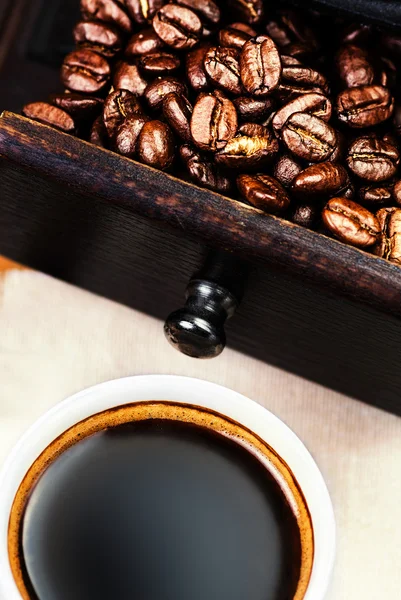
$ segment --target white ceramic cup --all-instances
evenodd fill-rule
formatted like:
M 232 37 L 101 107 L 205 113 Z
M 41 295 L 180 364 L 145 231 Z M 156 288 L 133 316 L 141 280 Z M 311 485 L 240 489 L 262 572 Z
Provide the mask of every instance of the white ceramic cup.
M 194 405 L 212 410 L 241 424 L 268 443 L 289 466 L 305 497 L 311 516 L 314 534 L 314 562 L 305 600 L 323 600 L 327 590 L 335 554 L 335 524 L 332 504 L 322 476 L 312 457 L 298 437 L 279 419 L 257 403 L 229 389 L 206 381 L 177 376 L 149 375 L 125 378 L 104 383 L 75 394 L 57 405 L 41 417 L 24 435 L 11 453 L 0 474 L 0 600 L 22 600 L 14 580 L 8 557 L 7 540 L 9 516 L 14 498 L 21 482 L 31 465 L 46 447 L 62 433 L 75 424 L 90 416 L 113 407 L 144 400 L 163 400 Z

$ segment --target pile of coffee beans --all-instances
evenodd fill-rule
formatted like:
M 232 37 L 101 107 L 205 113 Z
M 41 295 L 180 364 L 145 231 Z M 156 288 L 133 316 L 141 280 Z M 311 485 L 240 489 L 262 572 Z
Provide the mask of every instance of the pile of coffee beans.
M 400 161 L 401 109 L 397 106 L 400 93 L 396 66 L 401 58 L 401 39 L 367 25 L 352 24 L 340 18 L 305 10 L 298 12 L 279 3 L 276 10 L 261 0 L 232 0 L 222 3 L 206 0 L 81 0 L 82 19 L 74 29 L 75 50 L 66 56 L 60 73 L 65 92 L 53 95 L 48 101 L 28 104 L 22 114 L 158 169 L 166 170 L 200 185 L 250 204 L 266 212 L 279 215 L 299 225 L 325 232 L 347 243 L 368 250 L 401 265 L 401 179 L 397 179 Z

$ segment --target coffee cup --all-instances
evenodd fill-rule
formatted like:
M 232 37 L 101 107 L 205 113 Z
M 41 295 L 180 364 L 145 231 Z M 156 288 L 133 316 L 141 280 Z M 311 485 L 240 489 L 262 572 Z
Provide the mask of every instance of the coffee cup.
M 60 598 L 126 598 L 129 589 L 132 597 L 167 598 L 214 598 L 291 598 L 295 600 L 324 600 L 335 555 L 335 524 L 331 501 L 320 470 L 301 441 L 282 421 L 260 405 L 231 390 L 209 382 L 178 376 L 150 375 L 110 381 L 73 395 L 47 412 L 25 433 L 7 460 L 0 474 L 0 594 L 1 600 L 47 600 L 53 598 L 55 589 L 64 591 Z

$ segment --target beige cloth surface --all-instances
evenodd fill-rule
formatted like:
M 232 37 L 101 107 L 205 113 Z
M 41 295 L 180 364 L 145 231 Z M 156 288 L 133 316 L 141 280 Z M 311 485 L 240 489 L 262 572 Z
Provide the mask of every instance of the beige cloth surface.
M 169 347 L 163 336 L 161 322 L 38 273 L 10 271 L 0 281 L 0 465 L 11 447 L 26 428 L 47 409 L 70 394 L 99 382 L 127 375 L 151 373 L 173 373 L 199 377 L 225 385 L 254 399 L 279 416 L 301 437 L 317 461 L 324 475 L 334 503 L 338 532 L 337 562 L 327 600 L 401 600 L 401 419 L 365 405 L 228 349 L 217 359 L 203 363 L 184 357 Z

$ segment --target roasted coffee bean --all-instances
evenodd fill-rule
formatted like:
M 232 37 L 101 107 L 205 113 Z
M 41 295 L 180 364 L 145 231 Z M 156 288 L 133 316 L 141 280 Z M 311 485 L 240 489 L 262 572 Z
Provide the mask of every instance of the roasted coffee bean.
M 368 204 L 374 207 L 378 207 L 383 205 L 390 204 L 393 198 L 393 185 L 388 185 L 371 185 L 360 188 L 358 193 L 360 200 L 363 204 Z
M 75 27 L 73 33 L 75 43 L 81 48 L 88 48 L 108 58 L 113 57 L 122 50 L 122 36 L 119 30 L 111 25 L 95 21 L 80 21 Z
M 275 98 L 282 103 L 287 103 L 298 98 L 303 95 L 309 94 L 311 93 L 324 94 L 323 90 L 318 87 L 301 87 L 287 83 L 283 82 L 279 84 L 274 93 Z
M 269 94 L 278 86 L 281 74 L 281 62 L 279 53 L 277 47 L 271 38 L 267 36 L 257 36 L 256 38 L 252 38 L 243 46 L 240 57 L 240 69 L 241 79 L 246 90 L 251 94 L 255 96 L 264 96 Z
M 215 155 L 215 159 L 216 163 L 226 168 L 248 171 L 258 170 L 270 163 L 278 152 L 278 142 L 267 128 L 262 125 L 254 123 L 249 123 L 241 126 L 238 131 L 237 135 L 229 140 L 223 149 Z
M 139 68 L 147 75 L 159 75 L 172 73 L 180 67 L 180 60 L 177 55 L 165 52 L 154 53 L 145 55 L 139 58 L 137 62 Z
M 273 139 L 272 133 L 267 126 L 251 122 L 247 122 L 249 123 L 244 123 L 238 128 L 237 135 L 242 135 L 250 137 L 269 137 Z
M 103 122 L 103 117 L 101 114 L 94 122 L 91 129 L 89 139 L 91 143 L 97 146 L 104 148 L 108 148 L 108 138 L 106 129 Z
M 123 4 L 124 4 L 130 17 L 137 23 L 142 26 L 152 20 L 157 11 L 161 9 L 164 3 L 164 0 L 123 0 Z
M 145 91 L 144 96 L 150 108 L 154 110 L 158 110 L 162 108 L 163 100 L 166 95 L 170 93 L 175 92 L 181 95 L 187 96 L 188 92 L 185 84 L 178 79 L 171 77 L 157 77 L 153 82 L 148 85 Z
M 114 141 L 114 147 L 117 152 L 122 155 L 133 159 L 136 155 L 136 152 L 138 139 L 143 127 L 148 120 L 147 117 L 141 116 L 136 116 L 125 119 L 118 128 Z
M 172 164 L 174 157 L 174 138 L 168 125 L 158 120 L 152 120 L 145 123 L 140 133 L 137 144 L 137 150 L 139 159 L 144 163 L 157 169 L 164 170 L 168 169 Z
M 340 34 L 340 41 L 346 44 L 348 43 L 353 44 L 365 44 L 369 41 L 372 31 L 372 26 L 369 24 L 352 23 L 344 27 L 344 28 Z
M 305 94 L 316 93 L 326 95 L 328 90 L 327 84 L 322 87 L 312 85 L 310 81 L 316 78 L 324 84 L 325 79 L 321 79 L 321 74 L 316 71 L 311 70 L 311 74 L 309 76 L 305 71 L 298 73 L 297 70 L 303 68 L 302 62 L 295 57 L 282 54 L 281 56 L 282 72 L 281 80 L 274 93 L 277 98 L 283 102 L 289 102 Z M 302 84 L 302 78 L 305 82 L 305 77 L 309 80 L 309 84 Z M 284 79 L 283 74 L 285 68 L 288 79 Z M 299 83 L 297 83 L 297 78 L 299 78 Z
M 303 43 L 299 42 L 295 43 L 289 45 L 285 47 L 285 53 L 289 56 L 296 58 L 303 61 L 309 59 L 310 56 L 313 50 L 310 45 Z
M 239 51 L 235 48 L 211 47 L 207 52 L 204 59 L 204 67 L 207 74 L 214 85 L 223 89 L 233 94 L 238 95 L 242 93 L 243 89 L 240 76 L 239 63 Z
M 163 42 L 157 35 L 153 28 L 135 33 L 130 39 L 125 50 L 125 54 L 128 58 L 132 58 L 160 51 L 165 47 Z
M 401 180 L 397 180 L 392 189 L 392 195 L 394 199 L 394 200 L 397 204 L 397 205 L 401 206 Z
M 204 44 L 188 53 L 186 59 L 186 74 L 190 85 L 196 92 L 207 91 L 210 87 L 204 66 L 204 59 L 210 47 L 210 44 Z
M 399 151 L 395 146 L 388 142 L 386 142 L 375 136 L 367 136 L 356 139 L 350 146 L 346 160 L 348 166 L 351 171 L 360 178 L 368 181 L 379 182 L 389 179 L 395 175 L 400 159 Z
M 190 9 L 174 4 L 167 4 L 157 12 L 153 20 L 153 27 L 158 36 L 169 46 L 179 50 L 188 49 L 194 46 L 199 40 L 202 34 L 202 24 L 198 16 Z
M 349 183 L 349 177 L 347 171 L 342 165 L 327 162 L 312 165 L 305 169 L 296 176 L 292 184 L 292 191 L 297 197 L 305 199 L 315 197 L 326 197 L 342 195 L 342 191 L 348 187 Z
M 342 84 L 347 88 L 351 88 L 375 84 L 375 70 L 369 58 L 368 52 L 364 48 L 351 44 L 347 44 L 341 48 L 337 55 L 335 60 L 337 73 Z
M 234 104 L 220 92 L 217 90 L 212 94 L 204 94 L 200 96 L 195 104 L 191 120 L 191 134 L 194 142 L 200 149 L 208 151 L 214 151 L 223 149 L 227 142 L 236 134 L 238 125 L 238 119 L 236 110 Z
M 380 227 L 378 221 L 375 216 L 365 208 L 351 200 L 340 197 L 331 199 L 326 205 L 323 211 L 322 216 L 323 222 L 327 229 L 339 239 L 352 245 L 363 248 L 371 246 L 376 243 L 379 238 L 380 232 Z
M 310 162 L 322 162 L 328 160 L 330 156 L 336 149 L 338 145 L 338 137 L 336 131 L 322 119 L 306 113 L 293 113 L 287 120 L 281 130 L 281 138 L 291 153 Z
M 375 57 L 375 66 L 376 78 L 375 76 L 376 83 L 384 87 L 391 89 L 396 87 L 397 73 L 397 69 L 394 63 L 390 58 L 383 56 L 379 57 Z
M 265 174 L 249 175 L 244 174 L 237 177 L 237 186 L 240 192 L 249 203 L 262 210 L 269 213 L 278 213 L 282 212 L 288 208 L 290 201 L 288 194 L 279 182 L 275 178 Z
M 55 128 L 65 133 L 74 134 L 76 130 L 76 126 L 72 116 L 62 109 L 45 102 L 34 102 L 24 106 L 22 111 L 23 115 L 30 119 L 37 121 L 41 123 Z
M 329 91 L 326 78 L 319 72 L 305 67 L 297 58 L 287 55 L 281 55 L 282 69 L 282 74 L 280 82 L 275 91 L 275 96 L 285 103 L 297 98 L 301 95 L 308 94 L 314 92 L 326 95 Z
M 381 139 L 385 142 L 388 143 L 393 146 L 398 150 L 400 149 L 399 142 L 399 141 L 396 135 L 395 136 L 392 132 L 388 132 L 383 135 Z
M 49 99 L 50 103 L 60 108 L 69 114 L 77 121 L 81 121 L 92 120 L 101 112 L 103 104 L 103 100 L 95 97 L 92 97 L 75 93 L 62 93 L 60 94 L 52 94 Z
M 303 66 L 303 62 L 299 59 L 290 55 L 285 54 L 281 54 L 281 57 L 282 67 L 301 66 Z
M 75 92 L 90 93 L 95 94 L 101 91 L 109 81 L 110 77 L 110 66 L 106 59 L 100 55 L 88 49 L 81 49 L 68 54 L 64 60 L 61 72 L 61 78 L 65 87 Z
M 193 108 L 187 98 L 174 92 L 165 96 L 163 102 L 163 114 L 166 120 L 175 133 L 185 142 L 190 143 L 192 142 L 190 127 L 190 124 Z
M 264 14 L 264 9 L 263 0 L 229 0 L 229 10 L 232 10 L 239 19 L 249 25 L 255 25 L 261 22 L 263 18 Z
M 394 109 L 394 100 L 389 90 L 381 86 L 376 85 L 372 86 L 364 86 L 345 90 L 338 95 L 336 105 L 337 114 L 340 121 L 354 128 L 358 128 L 371 127 L 379 124 L 391 117 Z
M 267 21 L 266 30 L 269 35 L 281 49 L 282 49 L 291 44 L 293 40 L 293 36 L 288 31 L 286 27 L 280 22 L 275 20 Z
M 250 34 L 240 30 L 233 27 L 228 27 L 219 31 L 219 43 L 221 47 L 234 48 L 241 50 L 244 44 L 252 37 Z
M 81 0 L 81 12 L 84 20 L 96 20 L 112 24 L 116 26 L 120 29 L 128 33 L 131 33 L 132 26 L 130 18 L 117 0 Z
M 300 43 L 309 48 L 311 52 L 315 51 L 318 47 L 317 39 L 312 29 L 302 17 L 299 12 L 296 12 L 289 9 L 284 9 L 279 12 L 276 19 L 270 20 L 266 26 L 266 31 L 279 47 L 284 49 L 287 54 L 288 46 Z
M 242 121 L 249 122 L 259 122 L 271 115 L 275 107 L 274 100 L 270 98 L 261 99 L 257 99 L 245 96 L 242 96 L 233 100 L 239 116 Z
M 302 166 L 292 157 L 289 155 L 284 155 L 279 158 L 275 166 L 273 174 L 276 179 L 286 188 L 290 188 L 293 181 L 296 177 L 302 170 Z
M 143 110 L 136 96 L 127 90 L 117 90 L 109 95 L 105 101 L 103 111 L 103 119 L 109 138 L 114 139 L 118 129 L 125 119 L 139 115 L 143 117 Z
M 280 132 L 283 126 L 291 115 L 298 112 L 307 113 L 315 116 L 325 121 L 329 121 L 332 113 L 332 106 L 330 100 L 325 96 L 319 93 L 310 93 L 298 97 L 295 99 L 289 102 L 276 112 L 272 121 L 272 126 L 277 136 Z
M 320 89 L 323 93 L 327 94 L 329 91 L 327 80 L 321 73 L 309 67 L 302 65 L 285 65 L 283 62 L 281 77 L 281 85 L 289 87 L 296 91 L 300 90 L 311 90 Z
M 332 154 L 327 158 L 328 162 L 334 162 L 332 163 L 343 161 L 345 155 L 347 150 L 347 145 L 348 141 L 344 135 L 341 131 L 336 131 L 337 139 L 337 145 L 335 149 Z
M 215 165 L 196 150 L 187 144 L 180 147 L 180 155 L 191 180 L 197 184 L 202 186 L 225 194 L 231 190 L 231 182 L 229 178 L 221 173 Z
M 397 264 L 401 266 L 401 209 L 393 207 L 391 208 L 382 208 L 375 214 L 380 227 L 381 232 L 379 240 L 374 249 L 374 253 L 379 256 Z
M 396 88 L 397 84 L 397 67 L 394 61 L 392 61 L 389 57 L 385 56 L 381 56 L 377 61 L 377 70 L 378 68 L 377 82 L 381 85 L 385 87 L 391 88 Z
M 218 24 L 221 16 L 219 6 L 212 0 L 176 0 L 177 4 L 188 8 L 197 13 L 200 18 L 202 22 L 210 26 L 214 26 Z
M 148 85 L 148 81 L 143 77 L 136 63 L 132 63 L 124 61 L 120 61 L 117 65 L 115 69 L 112 82 L 115 90 L 124 89 L 129 91 L 139 97 L 143 95 Z
M 228 25 L 228 28 L 233 29 L 235 29 L 243 32 L 247 34 L 251 37 L 255 37 L 257 34 L 256 30 L 252 28 L 249 24 L 241 22 L 235 22 Z
M 297 225 L 311 229 L 315 228 L 318 221 L 320 212 L 318 207 L 316 204 L 307 203 L 303 204 L 300 204 L 294 208 L 289 217 L 290 221 Z

